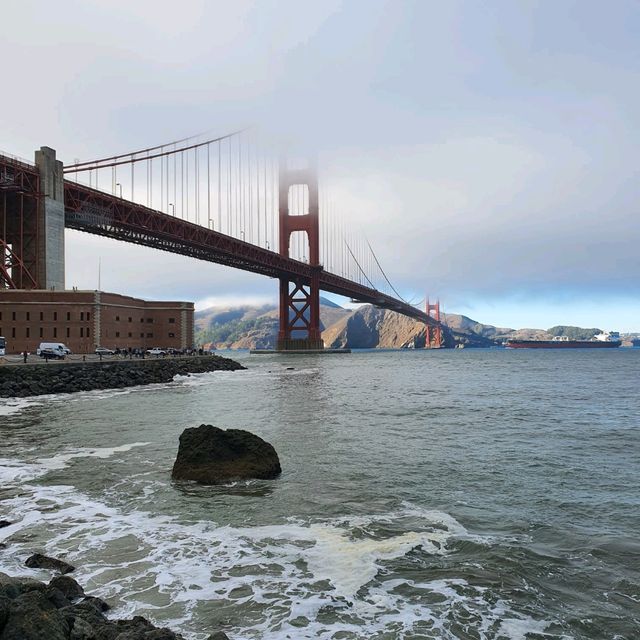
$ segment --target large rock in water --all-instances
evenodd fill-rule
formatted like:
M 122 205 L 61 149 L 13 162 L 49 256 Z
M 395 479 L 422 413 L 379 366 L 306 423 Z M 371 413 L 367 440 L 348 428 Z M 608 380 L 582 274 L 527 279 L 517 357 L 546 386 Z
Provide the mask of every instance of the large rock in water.
M 40 553 L 35 553 L 25 560 L 25 566 L 32 568 L 43 568 L 58 571 L 62 574 L 66 574 L 75 570 L 74 566 L 62 560 L 44 555 Z
M 172 478 L 180 480 L 191 480 L 203 484 L 216 484 L 232 479 L 273 479 L 282 472 L 277 453 L 273 446 L 257 436 L 247 431 L 235 429 L 224 430 L 213 426 L 203 424 L 196 428 L 186 428 L 180 437 L 178 454 L 172 470 Z

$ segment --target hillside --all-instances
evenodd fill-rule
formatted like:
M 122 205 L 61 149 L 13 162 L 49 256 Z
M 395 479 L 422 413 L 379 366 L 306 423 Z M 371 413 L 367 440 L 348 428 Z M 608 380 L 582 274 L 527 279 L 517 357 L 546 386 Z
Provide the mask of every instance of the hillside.
M 376 308 L 370 305 L 364 305 L 343 318 L 323 332 L 325 346 L 335 348 L 424 348 L 426 340 L 426 328 L 423 323 L 388 310 Z M 483 325 L 463 316 L 447 316 L 446 329 L 444 335 L 444 345 L 450 348 L 460 345 L 471 347 L 491 347 L 499 343 L 486 335 L 496 335 L 496 328 L 488 325 Z M 512 331 L 508 329 L 498 331 Z
M 275 348 L 278 329 L 279 310 L 274 304 L 258 306 L 247 305 L 232 307 L 212 307 L 195 313 L 195 340 L 197 344 L 211 344 L 218 349 L 228 348 L 233 349 L 270 349 Z M 328 300 L 321 298 L 320 315 L 322 328 L 333 325 L 350 312 Z
M 333 348 L 423 348 L 425 344 L 425 325 L 420 322 L 393 312 L 368 305 L 361 306 L 354 310 L 345 309 L 321 297 L 321 321 L 325 346 Z M 212 344 L 215 348 L 248 349 L 270 349 L 275 347 L 278 328 L 278 309 L 274 304 L 257 306 L 215 307 L 195 313 L 196 340 L 198 344 Z M 517 330 L 480 323 L 466 316 L 458 314 L 446 314 L 443 320 L 447 328 L 444 335 L 445 347 L 496 347 L 509 338 L 530 339 L 548 339 L 557 335 L 566 335 L 572 339 L 589 339 L 601 330 L 568 326 L 555 326 L 547 330 L 526 328 Z

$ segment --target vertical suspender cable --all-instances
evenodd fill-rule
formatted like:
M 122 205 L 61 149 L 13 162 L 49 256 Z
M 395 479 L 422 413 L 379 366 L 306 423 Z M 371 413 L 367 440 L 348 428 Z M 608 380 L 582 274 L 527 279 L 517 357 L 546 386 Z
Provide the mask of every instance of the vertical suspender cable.
M 252 169 L 251 146 L 249 143 L 247 146 L 247 166 L 248 164 L 247 175 L 248 207 L 247 232 L 248 238 L 250 242 L 253 242 L 253 229 L 252 208 L 253 204 L 252 183 Z
M 186 160 L 186 210 L 185 219 L 188 219 L 189 215 L 189 158 L 189 154 L 187 151 Z
M 195 173 L 194 180 L 194 201 L 196 212 L 196 216 L 197 224 L 200 224 L 200 200 L 199 177 L 199 149 L 195 148 L 194 151 L 194 169 Z
M 146 182 L 147 192 L 147 207 L 150 207 L 150 160 L 147 160 L 146 165 L 147 178 Z M 149 154 L 149 152 L 147 152 L 147 157 Z
M 268 243 L 268 230 L 267 197 L 267 169 L 268 157 L 267 152 L 265 149 L 264 164 L 263 168 L 264 170 L 263 182 L 264 200 L 264 229 L 265 243 Z
M 232 145 L 231 138 L 229 138 L 228 145 L 228 151 L 227 156 L 228 160 L 227 183 L 227 235 L 231 235 L 231 194 L 232 190 L 231 179 L 231 151 Z
M 218 199 L 218 231 L 220 232 L 222 231 L 221 212 L 221 160 L 221 140 L 218 143 L 218 189 L 217 193 Z
M 212 223 L 213 221 L 211 218 L 211 197 L 210 174 L 210 146 L 211 145 L 207 144 L 207 203 L 207 227 L 213 227 Z
M 257 237 L 256 244 L 260 246 L 261 233 L 260 204 L 260 157 L 259 152 L 256 146 L 255 156 L 256 164 L 256 203 Z
M 237 171 L 236 200 L 235 223 L 235 236 L 238 237 L 239 236 L 240 208 L 241 199 L 240 194 L 240 185 L 241 163 L 241 133 L 238 136 L 238 160 Z

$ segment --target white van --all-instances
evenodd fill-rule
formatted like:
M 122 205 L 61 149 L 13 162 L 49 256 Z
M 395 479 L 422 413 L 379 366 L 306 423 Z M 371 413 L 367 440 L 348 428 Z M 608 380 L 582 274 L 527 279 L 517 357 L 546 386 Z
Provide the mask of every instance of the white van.
M 41 351 L 44 350 L 52 351 L 59 355 L 59 356 L 63 357 L 72 353 L 71 350 L 62 343 L 56 343 L 42 342 L 39 346 L 36 351 L 36 355 L 41 355 Z

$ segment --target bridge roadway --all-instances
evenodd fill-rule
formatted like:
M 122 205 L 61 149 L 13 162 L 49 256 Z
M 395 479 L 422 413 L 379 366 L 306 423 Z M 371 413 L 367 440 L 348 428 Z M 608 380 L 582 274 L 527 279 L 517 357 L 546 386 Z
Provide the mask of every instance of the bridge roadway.
M 275 252 L 144 206 L 80 184 L 70 180 L 64 180 L 65 227 L 221 264 L 275 278 L 283 277 L 308 284 L 314 271 L 319 271 L 319 283 L 322 290 L 391 310 L 436 327 L 437 322 L 421 310 L 409 304 L 371 288 L 303 262 L 282 256 Z M 0 155 L 1 164 L 15 169 L 19 164 L 21 173 L 39 175 L 36 167 Z
M 187 221 L 105 193 L 65 179 L 64 190 L 66 227 L 225 265 L 275 278 L 286 277 L 290 280 L 297 279 L 309 284 L 314 269 L 319 269 L 320 289 L 391 310 L 435 326 L 436 322 L 420 309 L 378 291 L 306 263 L 282 256 L 274 252 Z

